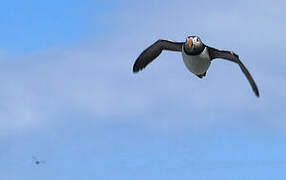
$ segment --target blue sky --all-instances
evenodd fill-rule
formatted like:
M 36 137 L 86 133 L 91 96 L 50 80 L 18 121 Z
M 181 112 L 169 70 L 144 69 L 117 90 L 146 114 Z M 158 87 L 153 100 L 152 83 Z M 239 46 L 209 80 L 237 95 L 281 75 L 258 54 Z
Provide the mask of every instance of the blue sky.
M 261 1 L 202 1 L 193 2 L 184 0 L 168 1 L 94 1 L 40 1 L 5 1 L 0 8 L 0 79 L 1 84 L 0 95 L 0 179 L 11 180 L 34 179 L 70 179 L 125 179 L 266 179 L 285 179 L 286 157 L 285 132 L 286 128 L 285 113 L 286 98 L 284 44 L 286 39 L 285 30 L 285 2 L 265 0 Z M 237 65 L 227 61 L 219 60 L 213 62 L 205 79 L 201 80 L 187 71 L 179 53 L 165 52 L 143 71 L 136 75 L 132 74 L 132 66 L 137 56 L 149 45 L 160 38 L 184 41 L 186 36 L 194 34 L 200 36 L 204 43 L 217 48 L 232 50 L 238 54 L 257 82 L 262 97 L 257 100 L 247 81 Z M 46 162 L 39 165 L 33 163 L 33 156 Z

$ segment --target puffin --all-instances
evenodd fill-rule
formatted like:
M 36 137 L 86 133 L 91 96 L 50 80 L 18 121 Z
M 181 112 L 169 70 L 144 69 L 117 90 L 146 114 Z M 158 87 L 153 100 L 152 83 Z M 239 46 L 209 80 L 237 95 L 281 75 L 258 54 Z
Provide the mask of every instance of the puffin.
M 160 55 L 163 50 L 174 51 L 181 52 L 183 61 L 188 70 L 199 78 L 203 79 L 202 78 L 206 76 L 208 68 L 210 67 L 211 63 L 214 59 L 222 59 L 230 61 L 238 64 L 240 68 L 246 77 L 249 82 L 251 86 L 253 91 L 258 98 L 260 96 L 259 91 L 255 82 L 248 70 L 241 61 L 238 55 L 232 51 L 224 50 L 220 50 L 209 46 L 203 43 L 200 37 L 196 36 L 188 36 L 184 42 L 176 42 L 168 40 L 162 39 L 158 40 L 142 52 L 136 60 L 133 66 L 133 73 L 136 73 L 142 70 L 155 59 Z

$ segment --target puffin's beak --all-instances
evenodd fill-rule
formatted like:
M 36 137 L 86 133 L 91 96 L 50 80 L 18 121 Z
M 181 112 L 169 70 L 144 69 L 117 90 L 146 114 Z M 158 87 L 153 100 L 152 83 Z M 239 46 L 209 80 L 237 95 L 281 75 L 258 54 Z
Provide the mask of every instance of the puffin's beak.
M 193 44 L 192 39 L 193 38 L 190 38 L 188 44 L 189 49 Z

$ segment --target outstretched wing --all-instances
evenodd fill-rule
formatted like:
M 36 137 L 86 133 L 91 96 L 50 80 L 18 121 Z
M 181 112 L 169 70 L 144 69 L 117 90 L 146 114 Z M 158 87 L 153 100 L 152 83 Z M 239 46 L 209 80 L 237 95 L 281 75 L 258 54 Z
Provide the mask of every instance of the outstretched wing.
M 183 42 L 174 42 L 166 40 L 159 40 L 152 44 L 151 46 L 144 50 L 136 60 L 133 67 L 133 72 L 135 73 L 143 69 L 144 68 L 157 57 L 161 54 L 162 50 L 179 51 L 183 50 L 182 49 Z
M 237 63 L 240 67 L 242 71 L 245 75 L 251 85 L 252 88 L 257 97 L 259 97 L 259 91 L 255 82 L 253 78 L 247 69 L 244 65 L 240 60 L 238 55 L 230 51 L 219 50 L 211 47 L 207 47 L 209 51 L 208 51 L 210 56 L 212 60 L 216 58 L 220 58 L 224 59 Z

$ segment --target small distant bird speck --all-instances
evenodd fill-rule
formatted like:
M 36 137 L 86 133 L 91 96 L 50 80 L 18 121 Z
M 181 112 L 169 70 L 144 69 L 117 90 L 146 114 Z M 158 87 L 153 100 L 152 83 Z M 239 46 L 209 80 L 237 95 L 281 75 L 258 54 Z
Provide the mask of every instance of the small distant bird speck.
M 32 157 L 35 164 L 38 165 L 44 163 L 45 163 L 45 161 L 41 161 L 37 159 L 37 158 L 33 156 L 34 157 Z
M 240 62 L 239 56 L 231 51 L 221 50 L 216 49 L 212 47 L 205 45 L 198 36 L 188 36 L 185 42 L 175 42 L 167 40 L 161 39 L 157 41 L 149 47 L 143 51 L 140 55 L 136 60 L 133 67 L 133 72 L 136 73 L 143 69 L 156 58 L 160 55 L 163 50 L 176 51 L 181 52 L 185 66 L 187 67 L 189 71 L 196 75 L 197 77 L 201 78 L 205 77 L 208 69 L 213 59 L 220 58 L 225 59 L 233 62 L 239 65 L 242 71 L 245 75 L 249 82 L 256 96 L 259 97 L 259 91 L 255 82 L 251 75 L 247 69 L 241 61 Z

